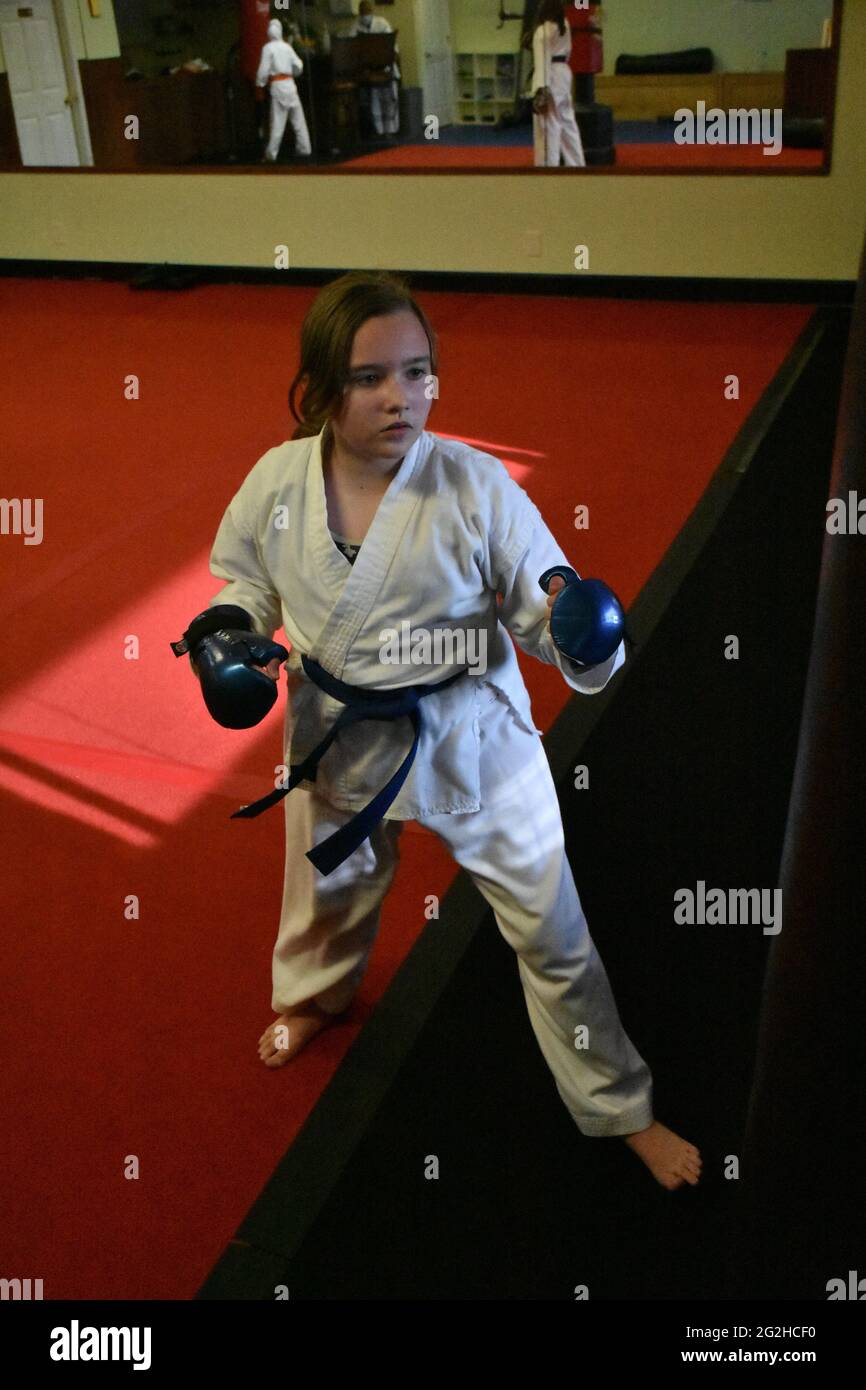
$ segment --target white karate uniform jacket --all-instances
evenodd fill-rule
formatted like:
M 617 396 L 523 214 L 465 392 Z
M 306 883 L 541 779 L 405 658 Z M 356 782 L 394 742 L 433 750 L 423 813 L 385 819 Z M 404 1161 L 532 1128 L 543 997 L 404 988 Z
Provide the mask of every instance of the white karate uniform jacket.
M 424 430 L 403 459 L 381 503 L 352 566 L 329 534 L 321 452 L 327 424 L 318 436 L 279 444 L 260 457 L 230 502 L 219 527 L 210 558 L 211 573 L 226 582 L 209 604 L 235 603 L 251 614 L 256 629 L 270 637 L 282 625 L 290 645 L 285 764 L 296 765 L 321 741 L 345 707 L 309 681 L 300 663 L 301 652 L 313 658 L 335 677 L 356 686 L 386 689 L 442 681 L 457 669 L 446 649 L 438 654 L 441 664 L 386 664 L 379 655 L 388 630 L 448 629 L 467 633 L 467 653 L 486 652 L 487 668 L 419 701 L 422 729 L 415 762 L 385 818 L 403 820 L 430 814 L 481 810 L 479 724 L 490 701 L 506 700 L 522 755 L 538 734 L 513 645 L 559 668 L 568 686 L 585 694 L 600 691 L 625 661 L 624 644 L 604 663 L 583 671 L 558 651 L 549 633 L 547 599 L 537 580 L 547 567 L 569 563 L 535 505 L 496 457 Z M 319 764 L 315 787 L 334 806 L 359 811 L 379 791 L 404 760 L 414 736 L 406 715 L 392 722 L 366 720 L 342 729 Z M 503 749 L 502 780 L 514 775 L 513 757 Z M 262 794 L 275 783 L 263 778 Z
M 550 20 L 535 27 L 532 41 L 533 67 L 528 92 L 531 97 L 540 88 L 547 87 L 553 91 L 560 84 L 570 92 L 572 76 L 569 62 L 552 62 L 553 58 L 570 58 L 573 40 L 571 31 L 566 23 L 565 34 L 560 34 L 558 25 Z
M 296 95 L 296 85 L 294 79 L 303 73 L 304 63 L 292 46 L 283 39 L 271 39 L 262 46 L 259 66 L 256 77 L 256 85 L 261 88 L 270 85 L 271 92 L 282 105 L 289 105 Z M 290 78 L 270 84 L 270 78 L 279 74 L 290 74 Z

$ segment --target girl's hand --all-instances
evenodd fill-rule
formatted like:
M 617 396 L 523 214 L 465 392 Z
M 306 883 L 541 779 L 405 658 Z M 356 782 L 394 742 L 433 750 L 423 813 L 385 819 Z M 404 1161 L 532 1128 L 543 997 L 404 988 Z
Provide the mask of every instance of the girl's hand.
M 268 676 L 276 682 L 278 681 L 280 670 L 280 659 L 275 657 L 269 663 L 267 667 L 263 667 L 258 665 L 251 665 L 250 669 L 256 670 Z M 199 679 L 199 674 L 197 669 L 192 661 L 190 661 L 190 666 L 194 675 Z
M 279 678 L 281 662 L 279 657 L 273 657 L 266 667 L 252 665 L 251 669 L 259 671 L 268 676 L 276 682 Z
M 547 598 L 547 605 L 549 610 L 551 610 L 555 599 L 561 588 L 565 587 L 565 580 L 560 576 L 555 576 L 550 580 L 549 592 Z M 548 627 L 550 623 L 550 611 L 548 617 Z

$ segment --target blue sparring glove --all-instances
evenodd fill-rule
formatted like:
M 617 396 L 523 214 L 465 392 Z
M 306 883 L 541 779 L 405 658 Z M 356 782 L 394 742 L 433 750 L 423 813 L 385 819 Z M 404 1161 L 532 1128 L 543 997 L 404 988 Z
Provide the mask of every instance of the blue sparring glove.
M 193 669 L 200 680 L 207 709 L 216 722 L 224 727 L 236 729 L 253 727 L 261 721 L 273 706 L 277 697 L 277 681 L 252 666 L 265 666 L 273 659 L 286 660 L 289 653 L 285 647 L 253 631 L 253 619 L 245 610 L 234 605 L 215 605 L 195 617 L 181 640 L 169 644 L 177 657 L 188 652 Z
M 600 664 L 613 655 L 626 634 L 623 609 L 615 594 L 603 581 L 596 579 L 580 579 L 571 567 L 555 566 L 546 570 L 539 578 L 540 587 L 547 593 L 552 579 L 559 575 L 565 582 L 554 599 L 549 619 L 552 639 L 557 648 L 577 665 L 588 668 Z

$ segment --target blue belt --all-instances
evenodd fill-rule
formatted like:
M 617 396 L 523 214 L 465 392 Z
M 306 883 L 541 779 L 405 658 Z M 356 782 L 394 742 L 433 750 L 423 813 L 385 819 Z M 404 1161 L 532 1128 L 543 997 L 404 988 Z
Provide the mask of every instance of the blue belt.
M 414 739 L 410 750 L 397 771 L 371 801 L 344 826 L 305 855 L 322 874 L 328 875 L 355 851 L 381 821 L 403 784 L 414 761 L 418 746 L 422 721 L 418 704 L 421 698 L 447 687 L 465 673 L 462 668 L 441 682 L 407 687 L 394 691 L 381 691 L 353 686 L 338 680 L 313 659 L 302 654 L 302 665 L 309 678 L 324 692 L 347 706 L 323 740 L 299 765 L 293 766 L 287 787 L 275 790 L 256 802 L 244 806 L 232 814 L 231 818 L 254 818 L 276 803 L 303 780 L 315 781 L 319 763 L 341 728 L 364 719 L 393 721 L 407 714 L 413 725 Z

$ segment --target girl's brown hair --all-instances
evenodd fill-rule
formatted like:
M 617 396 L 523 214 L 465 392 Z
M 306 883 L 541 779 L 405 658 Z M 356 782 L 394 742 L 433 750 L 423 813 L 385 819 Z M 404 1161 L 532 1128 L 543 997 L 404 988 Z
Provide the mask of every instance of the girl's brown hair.
M 289 390 L 289 408 L 298 425 L 291 438 L 298 439 L 318 435 L 326 422 L 339 411 L 348 379 L 352 345 L 357 331 L 369 318 L 408 310 L 416 315 L 428 339 L 432 374 L 438 374 L 438 342 L 427 317 L 413 297 L 407 279 L 387 271 L 354 271 L 344 275 L 326 285 L 317 296 L 306 315 L 301 329 L 300 366 Z M 299 412 L 294 397 L 303 382 Z
M 535 25 L 537 26 L 546 22 L 557 23 L 560 35 L 564 35 L 568 26 L 565 17 L 563 0 L 540 0 L 535 17 Z

